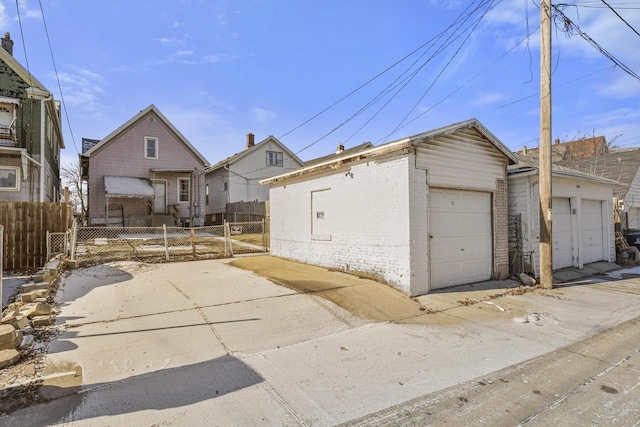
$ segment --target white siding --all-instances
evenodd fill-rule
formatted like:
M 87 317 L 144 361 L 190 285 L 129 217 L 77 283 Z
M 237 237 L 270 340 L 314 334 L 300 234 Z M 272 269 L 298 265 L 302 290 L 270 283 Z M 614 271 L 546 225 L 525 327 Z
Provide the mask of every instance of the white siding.
M 427 203 L 411 212 L 410 197 L 422 202 L 418 187 L 422 181 L 422 193 L 426 193 L 423 171 L 413 171 L 414 156 L 405 156 L 388 159 L 382 159 L 354 165 L 306 180 L 293 180 L 271 188 L 271 251 L 273 255 L 352 272 L 364 272 L 381 278 L 404 292 L 411 293 L 411 248 L 410 228 L 413 224 L 417 229 L 420 224 L 420 215 Z M 312 192 L 322 190 L 331 202 L 323 204 L 324 220 L 321 237 L 316 241 L 312 236 Z M 416 246 L 424 251 L 424 234 Z M 421 230 L 426 230 L 424 214 Z M 422 281 L 421 286 L 425 287 L 424 277 L 418 277 Z M 416 190 L 410 196 L 410 186 Z
M 243 201 L 264 201 L 269 200 L 269 185 L 259 185 L 260 180 L 290 172 L 303 166 L 297 159 L 293 158 L 275 141 L 268 139 L 258 144 L 249 154 L 231 160 L 228 167 L 229 172 L 222 167 L 207 174 L 206 180 L 210 187 L 210 204 L 207 210 L 207 214 L 212 214 L 224 212 L 226 208 L 226 204 Z M 283 156 L 283 166 L 267 166 L 267 151 L 281 152 Z M 228 181 L 228 191 L 223 190 L 223 181 Z
M 222 168 L 205 175 L 205 181 L 209 186 L 209 204 L 204 207 L 207 215 L 219 213 L 225 211 L 226 204 L 229 199 L 229 191 L 224 191 L 224 182 L 228 181 L 229 172 Z
M 474 189 L 492 191 L 496 190 L 496 178 L 505 178 L 505 156 L 474 130 L 465 130 L 445 137 L 441 137 L 418 146 L 417 151 L 416 168 L 429 170 L 429 186 L 467 189 Z
M 640 208 L 640 168 L 634 177 L 624 198 L 625 205 L 629 208 Z

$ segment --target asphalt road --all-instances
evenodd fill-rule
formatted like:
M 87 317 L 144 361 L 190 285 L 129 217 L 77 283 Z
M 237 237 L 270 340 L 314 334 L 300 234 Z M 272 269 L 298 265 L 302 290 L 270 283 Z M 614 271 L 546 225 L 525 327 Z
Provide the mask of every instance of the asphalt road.
M 640 318 L 636 318 L 585 340 L 529 361 L 512 366 L 482 378 L 460 384 L 438 392 L 429 394 L 344 424 L 346 426 L 587 426 L 640 426 Z

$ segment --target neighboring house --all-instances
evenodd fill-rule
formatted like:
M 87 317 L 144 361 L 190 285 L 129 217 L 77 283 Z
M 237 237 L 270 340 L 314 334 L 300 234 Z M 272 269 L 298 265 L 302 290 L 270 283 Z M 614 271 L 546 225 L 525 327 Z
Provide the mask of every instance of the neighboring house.
M 188 226 L 202 225 L 204 221 L 204 170 L 208 162 L 169 121 L 154 105 L 150 105 L 102 140 L 83 140 L 83 152 L 80 158 L 83 179 L 87 180 L 89 225 L 157 226 L 161 224 Z
M 372 147 L 374 145 L 370 142 L 366 142 L 356 146 L 352 147 L 348 149 L 345 149 L 344 145 L 341 144 L 337 146 L 335 153 L 328 155 L 305 161 L 305 166 L 310 166 L 332 160 L 339 156 L 341 157 L 357 153 Z
M 507 277 L 509 273 L 508 246 L 507 165 L 515 163 L 516 157 L 476 119 L 445 127 L 333 159 L 262 181 L 270 185 L 271 255 L 375 277 L 411 295 L 421 295 L 438 288 Z
M 640 167 L 640 148 L 634 148 L 612 151 L 600 156 L 581 159 L 556 162 L 556 164 L 618 182 L 619 185 L 614 188 L 613 193 L 616 203 L 615 207 L 618 211 L 621 231 L 640 229 L 640 176 L 638 172 Z
M 552 169 L 552 261 L 554 270 L 570 267 L 582 268 L 586 264 L 598 261 L 615 261 L 616 257 L 613 208 L 612 204 L 613 190 L 616 186 L 616 182 L 585 173 L 554 165 Z M 521 250 L 513 261 L 512 274 L 521 272 L 523 263 L 526 272 L 532 272 L 538 278 L 540 271 L 539 244 L 540 221 L 539 216 L 540 202 L 538 181 L 539 173 L 537 162 L 521 157 L 518 165 L 510 166 L 508 171 L 509 189 L 509 216 L 521 214 L 519 238 L 515 234 L 516 227 L 510 228 L 512 242 L 520 240 Z
M 578 140 L 560 143 L 560 139 L 556 139 L 554 144 L 552 145 L 551 154 L 553 162 L 582 159 L 589 157 L 596 157 L 609 153 L 609 147 L 604 136 L 597 136 L 599 137 L 585 138 Z M 539 157 L 539 152 L 538 148 L 528 149 L 526 146 L 517 153 L 529 157 Z
M 269 187 L 260 186 L 259 181 L 297 169 L 305 165 L 300 159 L 275 137 L 271 136 L 256 144 L 252 133 L 248 133 L 245 149 L 207 168 L 205 172 L 206 186 L 206 206 L 207 224 L 221 224 L 228 212 L 227 205 L 239 202 L 263 202 L 269 199 Z
M 60 150 L 64 147 L 60 116 L 60 104 L 46 88 L 19 63 L 12 56 L 13 42 L 7 32 L 1 41 L 0 56 L 0 201 L 56 202 L 60 200 L 61 187 L 60 178 Z

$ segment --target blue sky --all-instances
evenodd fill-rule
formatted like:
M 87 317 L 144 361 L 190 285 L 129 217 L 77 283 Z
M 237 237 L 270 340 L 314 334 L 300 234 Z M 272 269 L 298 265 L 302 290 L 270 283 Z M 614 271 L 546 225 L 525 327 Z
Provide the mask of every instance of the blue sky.
M 150 104 L 154 104 L 212 164 L 244 148 L 246 133 L 255 133 L 257 142 L 273 134 L 304 160 L 331 153 L 340 142 L 348 147 L 367 141 L 377 144 L 476 117 L 510 149 L 539 146 L 539 7 L 532 0 L 347 0 L 304 1 L 300 0 L 152 0 L 99 2 L 83 0 L 18 0 L 20 22 L 15 1 L 0 0 L 0 33 L 8 31 L 15 42 L 14 55 L 59 99 L 64 98 L 68 119 L 63 117 L 66 148 L 62 160 L 75 160 L 83 137 L 101 139 Z M 640 81 L 627 74 L 576 34 L 570 36 L 553 28 L 553 137 L 566 141 L 586 135 L 604 135 L 620 147 L 640 146 Z M 563 11 L 589 36 L 630 69 L 640 75 L 640 26 L 640 1 L 608 0 L 628 25 L 598 0 L 579 0 Z M 396 63 L 394 67 L 311 121 L 290 132 Z M 471 13 L 470 7 L 480 6 L 461 26 L 445 31 L 457 18 Z M 45 22 L 55 61 L 55 69 L 45 30 Z

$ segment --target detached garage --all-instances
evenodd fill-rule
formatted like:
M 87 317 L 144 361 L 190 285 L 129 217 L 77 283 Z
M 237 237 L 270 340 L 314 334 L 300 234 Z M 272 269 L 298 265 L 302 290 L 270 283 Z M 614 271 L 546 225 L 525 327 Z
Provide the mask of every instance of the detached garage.
M 344 156 L 337 156 L 330 160 L 262 181 L 270 186 L 271 246 L 272 255 L 377 278 L 411 295 L 422 295 L 433 289 L 506 277 L 508 273 L 507 186 L 506 168 L 515 162 L 515 156 L 477 120 L 473 119 Z
M 614 222 L 612 200 L 615 182 L 603 178 L 554 165 L 552 172 L 552 259 L 554 270 L 571 267 L 581 268 L 586 264 L 599 261 L 615 261 Z M 521 253 L 524 257 L 525 270 L 538 276 L 540 271 L 539 258 L 539 202 L 538 167 L 529 159 L 521 158 L 521 164 L 509 168 L 509 214 L 512 221 L 520 220 L 520 227 L 510 227 L 511 233 L 510 240 L 515 243 L 520 239 Z M 518 273 L 521 268 L 521 262 L 513 262 L 512 273 Z M 516 229 L 521 230 L 519 237 L 513 234 Z

